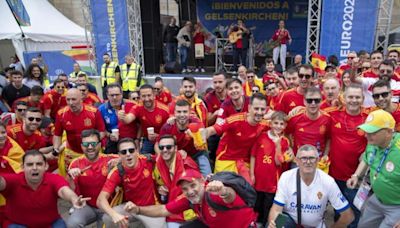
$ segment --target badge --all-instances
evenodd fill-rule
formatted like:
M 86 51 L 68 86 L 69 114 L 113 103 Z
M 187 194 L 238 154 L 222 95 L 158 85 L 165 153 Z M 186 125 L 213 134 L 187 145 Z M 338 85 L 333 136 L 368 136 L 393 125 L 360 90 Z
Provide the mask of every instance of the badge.
M 386 170 L 389 172 L 393 172 L 393 171 L 395 167 L 394 163 L 390 161 L 388 161 L 385 166 Z
M 84 120 L 84 126 L 87 127 L 92 125 L 91 119 L 87 118 Z
M 160 124 L 162 121 L 162 116 L 160 115 L 156 115 L 155 120 L 157 124 Z
M 323 195 L 321 192 L 319 192 L 318 191 L 317 196 L 320 201 Z

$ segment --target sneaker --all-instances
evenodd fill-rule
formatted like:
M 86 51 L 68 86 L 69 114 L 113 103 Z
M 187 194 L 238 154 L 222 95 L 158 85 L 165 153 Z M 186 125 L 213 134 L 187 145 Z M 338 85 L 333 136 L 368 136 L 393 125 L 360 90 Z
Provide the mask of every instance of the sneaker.
M 185 69 L 183 69 L 181 73 L 186 73 L 188 71 Z
M 197 68 L 193 71 L 197 73 L 198 71 L 199 73 L 199 69 Z
M 188 73 L 189 73 L 193 72 L 189 69 L 186 69 L 187 74 Z
M 201 72 L 204 73 L 205 71 L 205 69 L 203 68 L 201 68 Z

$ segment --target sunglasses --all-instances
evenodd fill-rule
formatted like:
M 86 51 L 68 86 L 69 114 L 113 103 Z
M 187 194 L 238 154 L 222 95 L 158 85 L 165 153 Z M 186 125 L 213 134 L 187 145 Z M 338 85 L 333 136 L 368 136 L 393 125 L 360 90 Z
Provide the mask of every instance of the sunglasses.
M 161 91 L 161 88 L 153 88 L 153 90 L 157 91 Z
M 158 146 L 161 151 L 165 149 L 170 150 L 175 146 L 173 145 L 160 145 Z
M 306 163 L 308 161 L 312 163 L 315 163 L 317 159 L 317 157 L 311 157 L 313 156 L 309 157 L 302 157 L 298 158 L 302 161 L 300 162 Z
M 314 102 L 316 104 L 320 103 L 321 101 L 321 99 L 319 98 L 309 98 L 305 99 L 308 104 L 312 104 Z
M 95 147 L 100 143 L 98 142 L 83 142 L 80 144 L 84 147 L 88 148 L 90 146 Z
M 60 89 L 64 89 L 66 88 L 62 86 L 58 86 L 55 88 Z
M 139 100 L 139 97 L 133 97 L 132 100 Z
M 390 92 L 384 92 L 382 93 L 377 93 L 372 95 L 373 98 L 376 99 L 380 99 L 378 98 L 382 96 L 382 98 L 387 98 L 389 96 Z
M 28 109 L 17 109 L 18 112 L 24 112 Z
M 380 73 L 384 73 L 391 74 L 394 72 L 391 70 L 380 70 Z
M 298 74 L 299 78 L 302 79 L 305 77 L 306 79 L 310 79 L 312 76 L 313 75 L 305 74 Z
M 40 122 L 42 119 L 42 118 L 28 117 L 27 119 L 32 122 L 32 121 L 36 120 L 36 122 Z
M 356 57 L 347 57 L 347 59 L 354 59 Z
M 258 90 L 252 90 L 252 93 L 258 93 L 260 91 Z
M 120 149 L 119 154 L 125 155 L 129 152 L 131 154 L 135 153 L 136 149 L 134 148 L 128 148 L 130 149 L 121 150 Z

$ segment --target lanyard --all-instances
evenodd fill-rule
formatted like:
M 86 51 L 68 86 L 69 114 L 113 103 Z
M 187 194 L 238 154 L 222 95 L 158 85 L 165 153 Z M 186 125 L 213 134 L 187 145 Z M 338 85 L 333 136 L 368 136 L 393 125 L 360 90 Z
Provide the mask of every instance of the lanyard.
M 387 157 L 389 152 L 390 152 L 390 149 L 392 145 L 393 140 L 392 140 L 389 145 L 385 150 L 384 154 L 381 160 L 380 161 L 379 165 L 376 170 L 376 173 L 374 175 L 374 179 L 378 178 L 377 177 L 377 176 L 381 170 L 382 167 L 384 162 L 385 161 Z M 373 158 L 375 158 L 377 152 L 376 148 L 374 151 Z

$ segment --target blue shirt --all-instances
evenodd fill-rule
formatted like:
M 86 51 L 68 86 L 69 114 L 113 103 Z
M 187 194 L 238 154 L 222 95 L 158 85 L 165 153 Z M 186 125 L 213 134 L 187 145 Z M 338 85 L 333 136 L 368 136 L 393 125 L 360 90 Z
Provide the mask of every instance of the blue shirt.
M 99 106 L 98 110 L 99 110 L 103 118 L 103 120 L 105 124 L 106 129 L 109 133 L 113 129 L 117 129 L 118 127 L 118 117 L 117 112 L 111 105 L 109 101 Z M 123 100 L 122 103 L 123 104 L 124 104 Z

